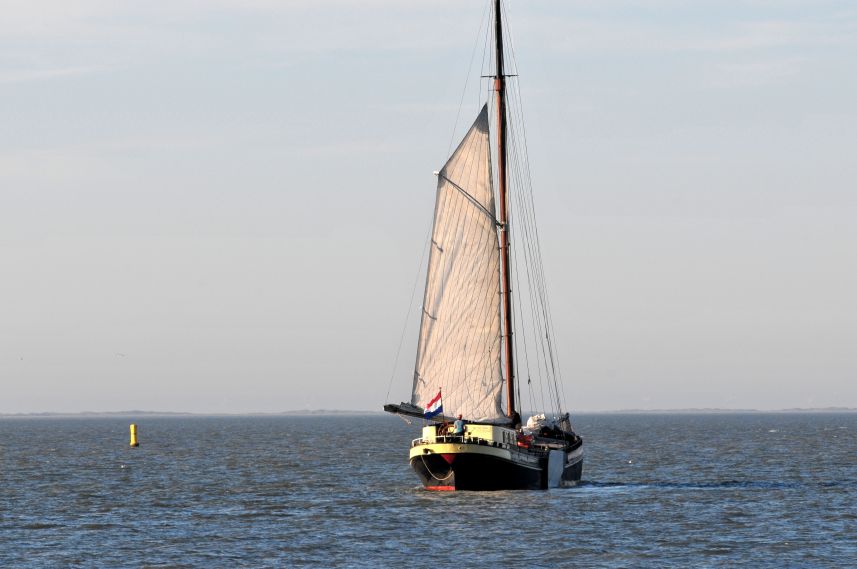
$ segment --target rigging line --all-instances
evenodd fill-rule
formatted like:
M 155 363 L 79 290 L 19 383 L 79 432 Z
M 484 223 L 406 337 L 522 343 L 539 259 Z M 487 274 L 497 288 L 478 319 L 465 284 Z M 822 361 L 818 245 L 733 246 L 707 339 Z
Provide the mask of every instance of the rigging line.
M 526 140 L 526 135 L 520 136 L 515 132 L 515 145 L 516 153 L 520 154 L 519 161 L 523 163 L 523 167 L 517 172 L 523 190 L 521 203 L 522 213 L 534 232 L 538 231 L 535 220 L 532 184 L 527 157 Z M 536 235 L 532 235 L 528 245 L 533 245 L 531 251 L 533 255 L 531 266 L 534 270 L 534 284 L 540 300 L 539 305 L 544 309 L 545 293 L 546 295 L 543 266 L 540 262 L 541 254 L 540 249 Z M 522 123 L 522 128 L 525 132 L 526 127 L 523 123 L 523 111 L 519 97 L 510 97 L 515 103 L 512 110 L 519 118 L 518 122 Z M 520 86 L 516 83 L 515 87 L 517 96 L 520 92 Z
M 426 232 L 427 236 L 418 266 L 417 272 L 410 299 L 402 332 L 394 361 L 393 368 L 385 400 L 389 402 L 389 395 L 396 372 L 401 351 L 408 324 L 412 310 L 415 294 L 418 286 L 420 274 L 421 274 L 426 252 L 431 238 L 430 234 L 434 216 L 433 215 Z
M 507 221 L 509 270 L 510 273 L 515 273 L 517 269 L 517 254 L 512 256 L 512 245 L 514 241 L 513 223 L 514 219 L 513 200 L 510 200 L 507 212 Z M 516 379 L 514 386 L 516 393 L 517 401 L 519 405 L 521 401 L 520 394 L 520 377 L 519 372 L 520 361 L 518 357 L 518 346 L 519 342 L 516 337 L 512 347 L 514 353 L 513 370 L 513 375 Z M 521 310 L 521 304 L 517 299 L 520 294 L 511 296 L 511 288 L 505 292 L 510 296 L 511 313 L 510 318 L 514 316 L 515 309 Z M 517 324 L 517 331 L 513 332 L 517 335 L 524 330 L 525 326 L 522 315 Z
M 517 304 L 520 327 L 520 331 L 519 335 L 524 357 L 523 363 L 527 372 L 528 386 L 528 392 L 531 410 L 536 409 L 536 404 L 534 394 L 535 390 L 532 384 L 532 370 L 530 366 L 528 343 L 529 344 L 528 322 L 524 317 L 524 297 L 522 293 L 523 290 L 520 279 L 521 265 L 520 256 L 516 256 L 514 265 L 515 283 L 515 287 L 519 292 L 517 296 L 519 300 Z M 514 199 L 509 210 L 513 220 L 517 218 L 517 204 Z M 521 359 L 517 357 L 517 349 L 518 343 L 516 343 L 516 360 L 520 367 Z M 518 381 L 519 389 L 522 382 Z
M 467 70 L 464 87 L 462 93 L 451 136 L 447 154 L 449 156 L 455 139 L 455 135 L 464 101 L 466 95 L 472 68 L 480 38 L 480 31 L 483 27 L 488 9 L 488 4 L 486 3 L 477 31 L 476 37 Z
M 538 330 L 541 326 L 534 325 L 534 332 L 540 340 L 538 344 L 542 346 L 547 343 L 547 354 L 542 350 L 553 371 L 553 381 L 548 383 L 549 390 L 553 382 L 553 390 L 556 397 L 559 412 L 562 407 L 561 399 L 565 398 L 560 364 L 554 348 L 556 341 L 553 319 L 550 313 L 550 306 L 541 249 L 539 241 L 538 228 L 535 222 L 535 210 L 532 187 L 532 180 L 528 158 L 528 151 L 526 139 L 526 126 L 523 120 L 523 108 L 520 97 L 520 84 L 516 82 L 515 87 L 509 91 L 517 96 L 509 97 L 514 100 L 514 105 L 510 105 L 512 112 L 519 115 L 523 138 L 523 156 L 525 182 L 520 185 L 528 191 L 522 193 L 527 194 L 521 205 L 525 217 L 529 217 L 535 232 L 533 260 L 524 266 L 532 266 L 533 272 L 528 281 L 535 286 L 535 294 L 544 317 L 544 341 Z M 507 18 L 508 44 L 514 67 L 517 70 L 517 58 L 511 31 L 511 18 Z M 508 10 L 504 7 L 504 11 L 508 14 Z M 530 197 L 528 203 L 526 197 Z M 562 397 L 559 396 L 562 389 Z
M 489 21 L 486 27 L 486 40 L 483 51 L 483 66 L 480 74 L 483 78 L 488 79 L 487 75 L 489 75 L 491 70 L 494 66 L 494 59 L 495 55 L 493 47 L 494 45 L 494 40 L 495 26 L 493 21 Z M 493 14 L 493 1 L 489 0 L 486 0 L 485 3 L 488 10 Z
M 508 77 L 517 76 L 517 63 L 514 59 L 513 42 L 513 34 L 511 26 L 511 22 L 512 18 L 509 17 L 509 10 L 508 5 L 511 2 L 501 2 L 501 8 L 503 12 L 503 30 L 504 53 L 511 51 L 513 56 L 513 59 L 511 67 L 504 70 L 504 74 Z M 509 64 L 508 59 L 503 62 Z
M 517 232 L 516 225 L 515 197 L 516 192 L 508 192 L 512 194 L 508 204 L 507 219 L 507 241 L 508 245 L 507 260 L 509 264 L 509 272 L 515 273 L 516 289 L 518 284 L 517 273 L 519 263 L 517 251 L 513 251 L 513 246 Z M 526 323 L 523 317 L 523 297 L 519 290 L 514 296 L 511 289 L 505 292 L 509 296 L 510 312 L 509 318 L 514 318 L 515 309 L 517 309 L 520 317 L 517 326 L 517 333 L 523 337 L 523 341 L 526 342 Z M 520 360 L 518 356 L 518 339 L 514 338 L 513 346 L 514 358 L 511 375 L 517 379 L 514 385 L 518 406 L 522 404 L 521 393 Z M 514 182 L 514 156 L 507 156 L 507 174 L 511 172 L 511 182 Z M 510 126 L 507 120 L 507 133 Z M 514 183 L 510 188 L 515 188 Z M 514 147 L 511 152 L 514 153 Z
M 535 410 L 534 389 L 532 385 L 532 374 L 530 366 L 528 348 L 528 334 L 524 333 L 521 338 L 521 344 L 523 345 L 524 363 L 527 373 L 527 390 L 530 401 L 530 409 Z M 521 291 L 520 283 L 519 270 L 516 266 L 515 273 L 516 287 Z M 522 303 L 519 303 L 519 314 L 520 320 L 523 324 L 523 312 Z
M 543 347 L 540 341 L 541 336 L 539 332 L 540 323 L 538 317 L 538 313 L 535 309 L 536 301 L 534 294 L 530 268 L 530 260 L 531 254 L 528 240 L 526 239 L 529 229 L 526 223 L 522 223 L 522 235 L 525 239 L 522 240 L 522 248 L 521 263 L 528 281 L 527 292 L 527 299 L 529 303 L 531 318 L 528 323 L 530 328 L 532 328 L 532 337 L 535 347 L 536 355 L 541 354 L 541 357 L 536 358 L 538 384 L 538 388 L 543 409 L 547 411 L 544 390 L 547 382 L 545 377 L 542 373 L 542 363 L 544 356 L 544 352 Z M 520 196 L 515 203 L 515 208 L 520 207 Z M 525 216 L 520 219 L 525 222 Z
M 520 324 L 520 329 L 523 333 L 519 333 L 520 340 L 515 343 L 515 360 L 520 370 L 521 360 L 518 349 L 520 345 L 523 345 L 522 349 L 524 354 L 524 366 L 527 372 L 528 388 L 528 392 L 530 395 L 532 409 L 532 402 L 531 375 L 527 350 L 527 341 L 526 326 L 523 313 L 523 307 L 524 303 L 522 300 L 516 303 L 518 310 L 518 321 Z M 520 291 L 519 267 L 519 263 L 516 261 L 513 266 L 516 290 Z M 518 401 L 522 401 L 520 395 L 521 383 L 522 385 L 521 377 L 519 374 L 516 386 L 518 389 Z M 510 213 L 514 215 L 514 209 L 510 207 Z M 522 296 L 519 291 L 518 296 Z
M 518 267 L 522 266 L 528 270 L 528 281 L 529 277 L 530 240 L 529 237 L 530 233 L 529 222 L 521 191 L 514 193 L 515 199 L 512 204 L 515 209 L 516 228 L 520 227 L 520 232 L 515 231 L 521 235 L 520 243 L 522 252 L 522 260 L 518 263 Z M 511 147 L 512 151 L 510 158 L 510 162 L 512 166 L 511 173 L 517 187 L 522 185 L 519 173 L 519 160 L 514 132 L 514 126 L 511 127 L 510 132 Z M 528 288 L 528 292 L 532 293 L 532 289 Z
M 512 56 L 512 69 L 509 70 L 515 73 L 509 75 L 517 77 L 518 76 L 518 67 L 514 45 L 514 35 L 511 22 L 515 19 L 509 16 L 509 6 L 512 2 L 507 2 L 504 6 L 502 4 L 504 21 L 504 28 L 506 32 L 504 35 L 504 45 L 508 46 L 508 50 Z
M 530 402 L 531 410 L 536 410 L 536 404 L 534 395 L 535 390 L 532 384 L 532 371 L 530 366 L 528 344 L 528 339 L 529 335 L 527 332 L 526 322 L 523 315 L 523 302 L 518 302 L 519 321 L 521 324 L 521 342 L 524 355 L 524 365 L 527 371 L 528 387 L 528 391 Z M 516 287 L 519 293 L 520 298 L 522 289 L 520 278 L 520 263 L 516 261 L 514 269 Z M 513 216 L 516 213 L 515 209 L 511 208 Z M 520 362 L 519 358 L 517 361 Z
M 547 317 L 547 323 L 546 332 L 549 336 L 548 340 L 551 345 L 551 362 L 556 364 L 555 374 L 558 378 L 557 382 L 562 393 L 561 398 L 565 400 L 565 387 L 562 378 L 561 366 L 558 355 L 554 352 L 553 348 L 556 344 L 556 333 L 553 322 L 550 305 L 550 300 L 547 288 L 546 277 L 540 243 L 540 237 L 537 224 L 535 222 L 535 212 L 534 193 L 532 189 L 532 179 L 529 167 L 526 131 L 526 125 L 523 119 L 523 107 L 520 103 L 520 84 L 516 82 L 517 98 L 516 96 L 517 110 L 520 114 L 520 121 L 523 139 L 523 151 L 525 155 L 526 177 L 528 181 L 531 212 L 535 234 L 542 293 Z M 556 397 L 560 398 L 559 391 Z
M 555 333 L 547 289 L 546 276 L 544 272 L 544 266 L 539 264 L 541 249 L 536 245 L 533 263 L 535 272 L 533 285 L 538 296 L 538 304 L 541 310 L 543 323 L 542 337 L 541 339 L 546 351 L 547 360 L 550 364 L 551 373 L 553 380 L 550 386 L 558 411 L 563 407 L 564 391 L 565 386 L 561 379 L 562 375 L 557 357 Z M 529 204 L 531 208 L 534 206 Z
M 547 361 L 548 356 L 541 330 L 543 325 L 540 313 L 536 308 L 540 305 L 537 283 L 535 282 L 533 262 L 533 240 L 531 235 L 532 223 L 527 206 L 527 196 L 526 191 L 517 192 L 515 205 L 520 208 L 522 227 L 524 239 L 522 243 L 524 260 L 523 265 L 526 271 L 530 304 L 532 308 L 533 319 L 531 323 L 533 334 L 537 349 L 542 355 L 537 361 L 540 370 L 542 360 Z M 511 132 L 513 154 L 512 159 L 515 166 L 513 173 L 516 182 L 525 190 L 527 189 L 521 178 L 521 169 L 520 165 L 521 159 L 517 139 L 517 133 L 513 125 Z M 547 387 L 553 400 L 554 391 L 551 387 L 554 379 L 551 375 L 546 367 L 545 371 L 547 376 L 544 381 L 539 384 L 543 404 L 548 412 L 544 399 L 544 388 Z
M 485 38 L 480 69 L 480 88 L 477 93 L 477 106 L 482 100 L 482 81 L 488 81 L 486 75 L 486 54 L 489 60 L 487 65 L 490 65 L 490 52 L 489 47 L 491 44 L 492 32 L 494 27 L 489 17 L 488 25 L 486 27 Z M 491 0 L 485 0 L 485 8 L 486 12 L 490 13 Z
M 536 283 L 534 278 L 532 241 L 529 235 L 531 229 L 528 224 L 524 224 L 525 230 L 528 238 L 525 243 L 524 251 L 526 272 L 528 284 L 529 298 L 533 316 L 531 323 L 533 335 L 538 351 L 543 356 L 537 360 L 540 365 L 548 359 L 549 354 L 546 348 L 543 334 L 544 324 L 539 308 L 540 302 Z M 550 368 L 545 367 L 545 376 L 541 376 L 542 397 L 546 396 L 544 391 L 545 387 L 550 393 L 550 399 L 554 400 L 554 378 Z M 523 209 L 523 213 L 526 218 L 526 203 L 522 197 L 518 205 Z M 548 410 L 546 405 L 544 410 Z
M 512 310 L 512 317 L 517 311 L 517 316 L 515 332 L 516 338 L 513 346 L 514 352 L 514 372 L 517 379 L 514 386 L 519 406 L 523 401 L 521 394 L 521 386 L 522 380 L 520 372 L 521 364 L 519 344 L 523 342 L 525 357 L 524 366 L 527 370 L 528 380 L 530 376 L 529 358 L 526 354 L 527 332 L 527 324 L 523 314 L 524 300 L 520 287 L 520 281 L 518 273 L 520 263 L 518 254 L 512 255 L 510 250 L 510 273 L 514 275 L 515 285 L 513 289 L 518 292 L 511 298 Z M 515 192 L 511 192 L 512 198 L 509 202 L 507 221 L 509 229 L 509 247 L 516 243 L 517 225 L 515 206 Z M 510 173 L 514 179 L 514 163 L 509 159 L 508 164 Z M 510 182 L 515 181 L 511 178 Z

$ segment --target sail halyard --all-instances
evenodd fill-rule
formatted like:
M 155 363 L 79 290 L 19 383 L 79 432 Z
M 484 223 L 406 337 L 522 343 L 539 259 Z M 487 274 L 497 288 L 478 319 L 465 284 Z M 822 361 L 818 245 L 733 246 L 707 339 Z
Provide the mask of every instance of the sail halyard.
M 418 344 L 411 404 L 424 407 L 442 388 L 444 412 L 447 416 L 461 414 L 474 421 L 503 422 L 506 416 L 501 407 L 503 377 L 501 363 L 500 264 L 495 203 L 492 185 L 487 105 L 438 175 L 437 194 Z

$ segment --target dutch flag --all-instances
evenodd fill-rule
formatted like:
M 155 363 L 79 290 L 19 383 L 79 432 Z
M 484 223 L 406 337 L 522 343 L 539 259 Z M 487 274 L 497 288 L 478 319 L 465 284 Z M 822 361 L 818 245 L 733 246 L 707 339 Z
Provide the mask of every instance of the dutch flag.
M 427 420 L 443 412 L 442 399 L 442 395 L 440 389 L 438 394 L 431 400 L 425 408 L 424 416 Z

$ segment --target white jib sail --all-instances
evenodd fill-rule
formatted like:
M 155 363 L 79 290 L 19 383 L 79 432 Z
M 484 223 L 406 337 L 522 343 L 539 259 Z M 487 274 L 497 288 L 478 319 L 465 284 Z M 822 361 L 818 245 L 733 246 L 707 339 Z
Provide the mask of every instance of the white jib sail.
M 442 389 L 444 415 L 454 416 L 460 413 L 467 419 L 477 421 L 502 420 L 501 396 L 503 380 L 501 369 L 500 260 L 495 207 L 492 187 L 487 106 L 482 111 L 458 147 L 438 175 L 437 198 L 414 380 L 412 403 L 423 407 Z

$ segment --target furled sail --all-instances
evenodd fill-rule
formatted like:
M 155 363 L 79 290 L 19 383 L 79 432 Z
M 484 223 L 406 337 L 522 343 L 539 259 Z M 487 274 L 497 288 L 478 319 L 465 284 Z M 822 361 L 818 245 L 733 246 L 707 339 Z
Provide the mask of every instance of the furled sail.
M 501 341 L 499 280 L 500 266 L 495 208 L 492 186 L 487 105 L 482 110 L 463 140 L 438 175 L 437 197 L 411 404 L 423 407 L 442 389 L 444 415 L 451 416 L 462 414 L 466 419 L 478 421 L 503 421 L 505 417 L 501 407 L 502 378 L 500 349 Z

